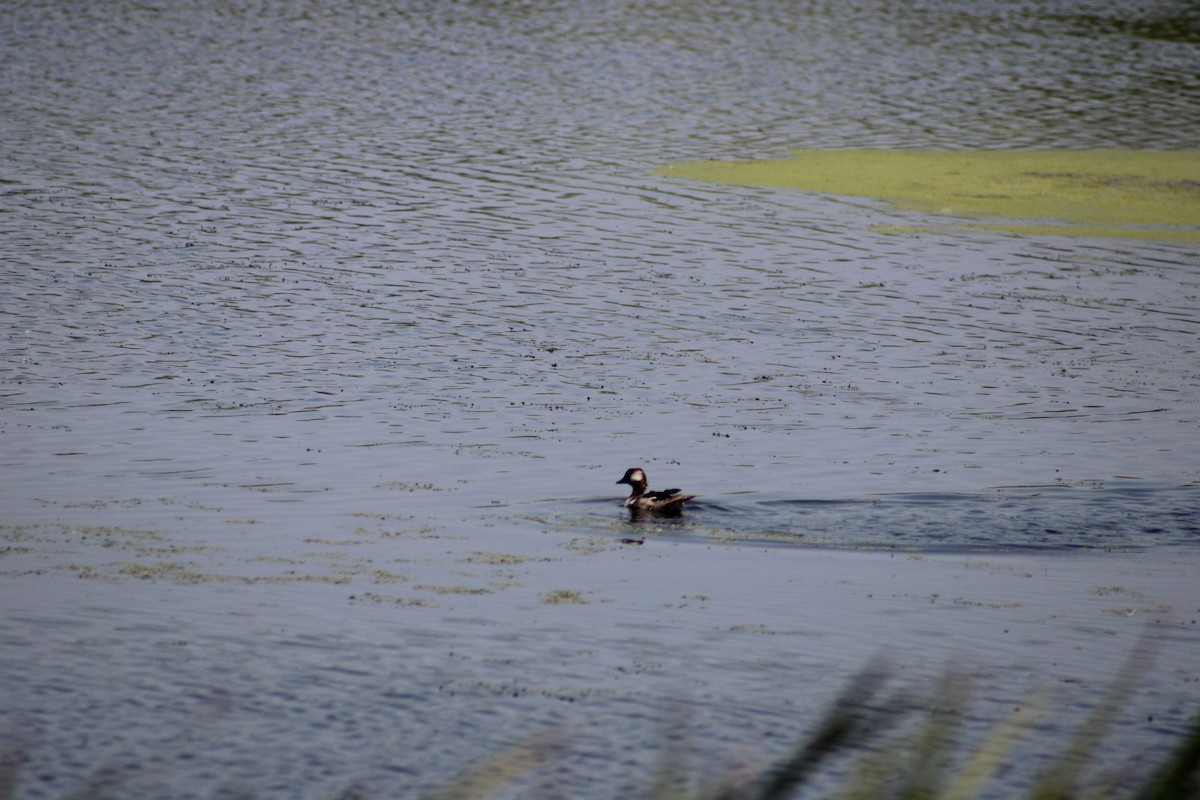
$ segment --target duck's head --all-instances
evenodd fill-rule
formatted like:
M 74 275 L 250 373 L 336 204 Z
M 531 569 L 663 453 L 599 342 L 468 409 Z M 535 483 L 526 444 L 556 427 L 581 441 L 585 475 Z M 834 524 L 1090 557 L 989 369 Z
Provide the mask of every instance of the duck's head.
M 628 484 L 634 489 L 635 493 L 639 493 L 644 492 L 648 482 L 645 472 L 640 468 L 631 468 L 626 471 L 623 477 L 616 482 L 618 484 Z

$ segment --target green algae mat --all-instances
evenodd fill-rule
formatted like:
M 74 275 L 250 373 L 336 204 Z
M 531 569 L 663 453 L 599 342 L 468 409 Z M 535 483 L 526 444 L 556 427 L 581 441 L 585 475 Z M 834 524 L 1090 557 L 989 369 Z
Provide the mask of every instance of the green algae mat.
M 1028 234 L 1128 238 L 1200 243 L 1200 151 L 1140 151 L 1132 150 L 944 152 L 865 150 L 835 151 L 795 150 L 791 159 L 744 162 L 689 162 L 657 169 L 657 175 L 729 184 L 784 188 L 826 194 L 882 199 L 901 209 L 953 215 L 962 219 L 943 225 L 889 226 L 876 229 L 897 232 L 932 231 L 968 227 Z

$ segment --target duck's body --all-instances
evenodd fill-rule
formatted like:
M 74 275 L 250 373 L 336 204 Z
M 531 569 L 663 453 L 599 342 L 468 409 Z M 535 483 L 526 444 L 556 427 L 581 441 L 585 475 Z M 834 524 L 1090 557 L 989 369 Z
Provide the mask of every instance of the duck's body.
M 684 503 L 694 498 L 694 495 L 682 495 L 677 488 L 660 491 L 647 491 L 648 480 L 644 471 L 640 468 L 630 468 L 617 483 L 631 485 L 631 494 L 623 504 L 634 517 L 644 515 L 666 517 L 676 517 L 681 515 Z

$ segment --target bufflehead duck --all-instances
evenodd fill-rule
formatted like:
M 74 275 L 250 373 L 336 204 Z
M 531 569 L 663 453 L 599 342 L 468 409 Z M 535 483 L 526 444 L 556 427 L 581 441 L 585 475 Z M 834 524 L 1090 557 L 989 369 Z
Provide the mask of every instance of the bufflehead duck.
M 661 491 L 647 492 L 648 481 L 645 472 L 640 468 L 630 468 L 617 483 L 631 485 L 631 493 L 623 505 L 635 516 L 646 515 L 666 517 L 677 517 L 681 515 L 684 503 L 694 498 L 694 495 L 681 495 L 678 488 Z

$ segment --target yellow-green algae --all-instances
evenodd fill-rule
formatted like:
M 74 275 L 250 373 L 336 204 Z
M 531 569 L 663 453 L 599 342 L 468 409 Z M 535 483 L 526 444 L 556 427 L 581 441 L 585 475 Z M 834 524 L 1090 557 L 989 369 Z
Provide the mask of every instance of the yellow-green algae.
M 1034 235 L 1096 236 L 1200 243 L 1200 151 L 1143 151 L 1129 150 L 945 152 L 865 150 L 836 151 L 793 150 L 793 158 L 744 162 L 689 162 L 657 169 L 658 175 L 729 184 L 786 188 L 819 193 L 882 199 L 901 209 L 960 215 L 988 221 L 956 225 Z M 916 231 L 924 228 L 890 226 L 887 231 Z
M 573 590 L 563 589 L 559 589 L 541 595 L 541 601 L 546 604 L 586 604 L 587 602 L 581 593 Z

